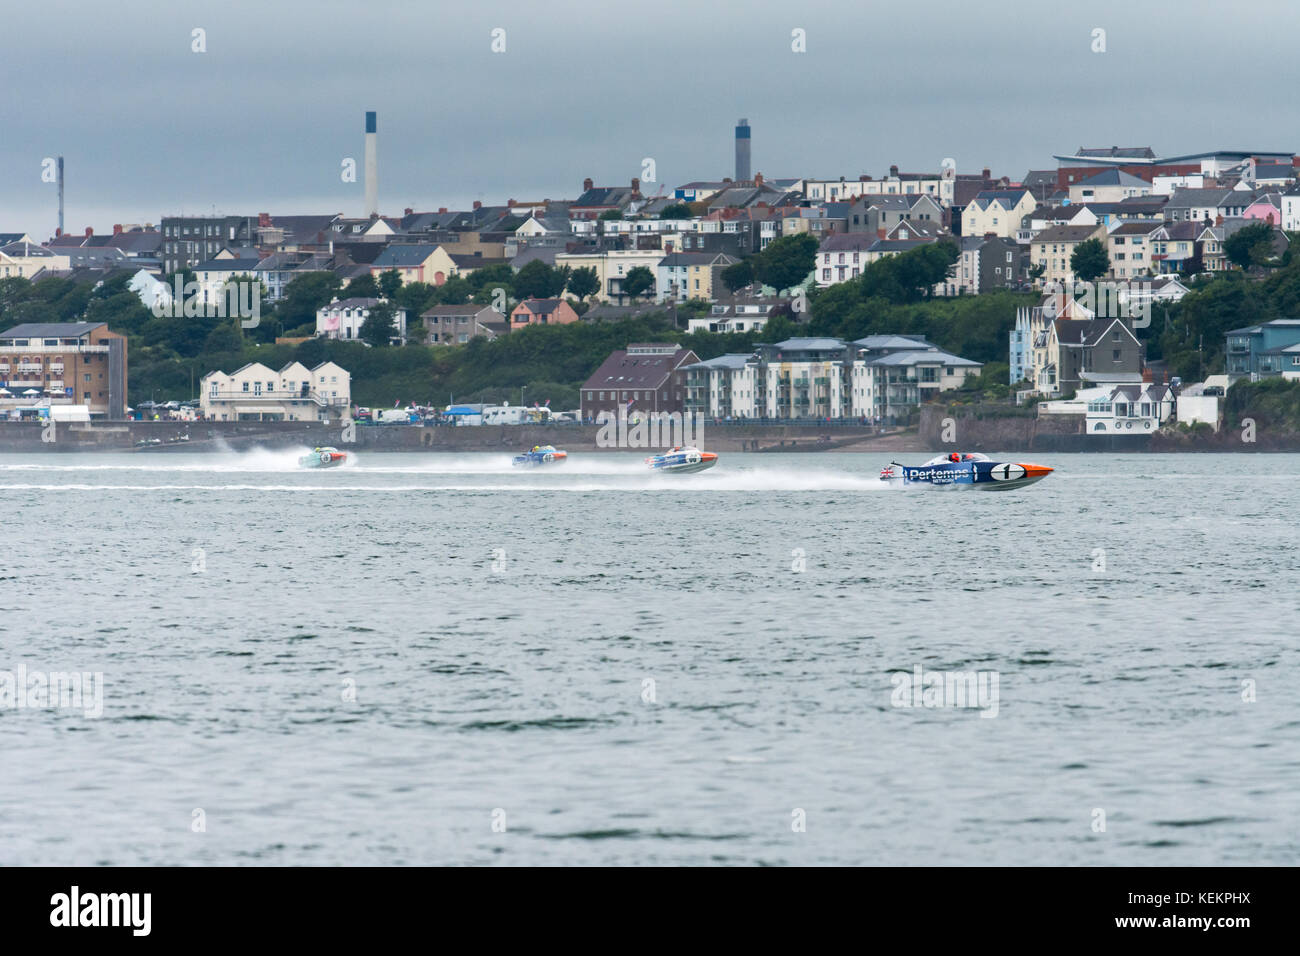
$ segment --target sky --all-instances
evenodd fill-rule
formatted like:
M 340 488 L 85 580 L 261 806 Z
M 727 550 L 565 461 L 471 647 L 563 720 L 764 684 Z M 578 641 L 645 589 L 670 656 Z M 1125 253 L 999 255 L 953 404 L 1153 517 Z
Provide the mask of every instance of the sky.
M 6 4 L 0 51 L 0 230 L 48 238 L 57 224 L 57 188 L 40 177 L 45 157 L 65 156 L 67 232 L 108 231 L 114 223 L 158 223 L 164 215 L 363 213 L 364 112 L 378 111 L 380 209 L 385 215 L 521 200 L 576 198 L 587 176 L 600 185 L 626 185 L 652 158 L 656 181 L 643 183 L 643 193 L 733 174 L 733 127 L 743 115 L 753 127 L 752 169 L 768 178 L 882 176 L 893 163 L 905 171 L 936 171 L 946 156 L 964 173 L 989 168 L 1014 180 L 1081 146 L 1150 145 L 1162 156 L 1212 149 L 1295 150 L 1300 104 L 1285 93 L 1300 9 L 1292 0 L 1256 0 L 1247 24 L 1233 8 L 1204 0 L 1100 0 L 1059 9 L 1041 0 L 892 3 L 858 0 L 654 0 L 477 0 L 473 3 L 409 0 L 119 0 Z M 343 182 L 342 163 L 356 161 L 357 182 Z M 504 52 L 493 52 L 493 30 L 504 30 Z M 205 52 L 193 52 L 195 29 L 204 30 Z M 795 30 L 804 31 L 804 52 L 793 50 Z

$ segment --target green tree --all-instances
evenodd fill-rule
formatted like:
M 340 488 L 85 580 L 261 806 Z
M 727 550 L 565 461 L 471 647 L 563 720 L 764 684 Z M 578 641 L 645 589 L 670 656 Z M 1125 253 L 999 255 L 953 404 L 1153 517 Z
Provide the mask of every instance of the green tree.
M 623 280 L 622 289 L 634 302 L 643 295 L 651 290 L 655 284 L 654 274 L 646 266 L 636 266 L 629 270 Z
M 1092 282 L 1104 276 L 1110 270 L 1110 259 L 1105 246 L 1099 239 L 1090 239 L 1077 244 L 1070 258 L 1071 269 L 1077 279 L 1086 282 Z
M 1274 230 L 1267 222 L 1242 227 L 1226 238 L 1223 245 L 1225 255 L 1235 265 L 1244 270 L 1266 264 L 1274 255 L 1273 244 Z
M 662 220 L 680 220 L 693 218 L 689 204 L 683 203 L 675 203 L 664 207 L 659 218 Z
M 567 283 L 567 290 L 578 298 L 580 302 L 588 297 L 597 293 L 600 289 L 599 277 L 595 269 L 591 267 L 583 267 L 572 270 Z
M 469 283 L 465 278 L 457 275 L 449 277 L 442 285 L 436 287 L 435 304 L 458 305 L 468 303 L 474 292 Z
M 758 280 L 780 292 L 794 287 L 802 283 L 814 269 L 818 242 L 814 237 L 806 233 L 774 239 L 764 250 L 755 257 L 754 274 Z
M 516 300 L 531 298 L 553 298 L 559 296 L 564 288 L 566 276 L 540 259 L 534 259 L 525 265 L 514 275 L 512 283 L 512 293 Z
M 754 266 L 751 258 L 746 258 L 724 268 L 721 272 L 721 279 L 733 295 L 739 290 L 752 284 L 754 280 Z
M 620 221 L 624 219 L 622 212 L 616 209 L 611 209 L 603 212 L 598 216 L 598 221 Z
M 391 340 L 398 335 L 395 310 L 392 305 L 384 300 L 370 307 L 368 316 L 363 322 L 358 333 L 360 339 L 370 345 L 380 347 L 389 345 Z
M 308 324 L 315 325 L 317 311 L 337 296 L 342 283 L 336 274 L 327 271 L 305 273 L 296 277 L 285 287 L 283 298 L 276 304 L 277 316 L 285 329 L 298 329 Z
M 380 273 L 377 283 L 381 298 L 393 299 L 402 285 L 402 276 L 396 268 L 391 268 Z
M 379 298 L 379 289 L 373 274 L 366 274 L 357 277 L 350 281 L 344 290 L 341 298 Z

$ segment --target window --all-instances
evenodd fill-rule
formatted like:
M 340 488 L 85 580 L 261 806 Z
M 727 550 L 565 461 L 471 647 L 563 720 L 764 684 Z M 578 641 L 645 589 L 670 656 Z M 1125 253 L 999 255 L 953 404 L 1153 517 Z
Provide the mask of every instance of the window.
M 1113 361 L 1117 362 L 1121 361 L 1121 350 L 1115 349 L 1113 352 Z

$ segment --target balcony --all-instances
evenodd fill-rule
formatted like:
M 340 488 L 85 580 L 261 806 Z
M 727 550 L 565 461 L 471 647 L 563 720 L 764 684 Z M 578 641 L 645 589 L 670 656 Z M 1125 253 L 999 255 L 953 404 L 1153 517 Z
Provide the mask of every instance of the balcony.
M 264 391 L 260 393 L 237 390 L 217 390 L 208 392 L 204 397 L 204 402 L 209 404 L 228 402 L 262 402 L 266 403 L 309 402 L 320 407 L 342 407 L 350 405 L 350 397 L 329 398 L 316 391 L 303 392 L 296 390 Z

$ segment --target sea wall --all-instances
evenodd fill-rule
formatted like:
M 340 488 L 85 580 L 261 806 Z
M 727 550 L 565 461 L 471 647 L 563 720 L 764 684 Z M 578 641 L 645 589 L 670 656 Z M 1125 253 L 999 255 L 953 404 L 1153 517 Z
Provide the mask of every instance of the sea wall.
M 0 452 L 69 452 L 110 451 L 155 454 L 179 452 L 244 450 L 252 447 L 283 448 L 324 445 L 389 452 L 445 451 L 450 452 L 515 452 L 539 443 L 584 451 L 606 450 L 606 442 L 598 438 L 601 428 L 595 425 L 451 426 L 355 425 L 346 433 L 341 426 L 298 422 L 146 422 L 45 424 L 0 422 Z M 915 452 L 923 450 L 911 430 L 886 430 L 856 425 L 705 425 L 694 443 L 713 451 L 800 452 L 869 451 Z

